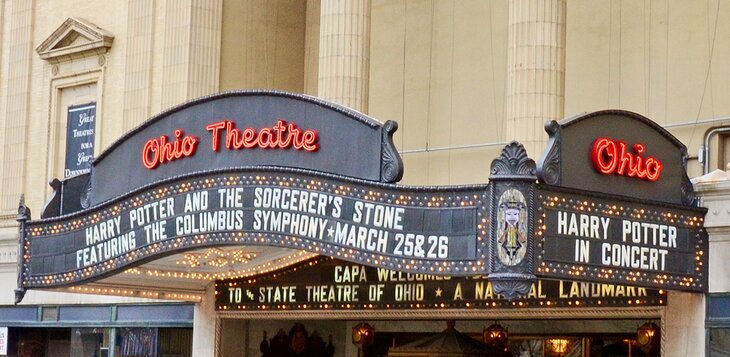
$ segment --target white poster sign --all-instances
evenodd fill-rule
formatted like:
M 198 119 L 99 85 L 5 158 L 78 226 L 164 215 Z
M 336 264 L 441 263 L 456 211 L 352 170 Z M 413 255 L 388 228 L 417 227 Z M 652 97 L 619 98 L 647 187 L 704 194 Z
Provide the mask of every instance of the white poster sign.
M 0 355 L 7 355 L 8 335 L 8 328 L 6 327 L 0 327 Z

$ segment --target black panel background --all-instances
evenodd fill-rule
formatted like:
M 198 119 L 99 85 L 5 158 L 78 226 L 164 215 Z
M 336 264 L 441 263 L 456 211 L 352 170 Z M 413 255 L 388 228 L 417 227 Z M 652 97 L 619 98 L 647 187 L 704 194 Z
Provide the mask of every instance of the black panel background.
M 578 120 L 563 127 L 561 136 L 562 172 L 562 186 L 644 199 L 682 204 L 681 186 L 684 174 L 681 148 L 660 132 L 639 120 L 626 116 L 611 114 L 605 114 L 582 120 Z M 630 150 L 636 142 L 644 144 L 646 148 L 642 158 L 654 157 L 664 164 L 659 180 L 655 182 L 637 178 L 615 175 L 605 175 L 598 172 L 593 166 L 591 155 L 594 140 L 605 136 L 610 139 L 624 141 Z
M 156 120 L 142 130 L 134 133 L 111 151 L 104 153 L 94 165 L 91 184 L 92 188 L 90 196 L 92 206 L 157 181 L 185 173 L 252 166 L 277 166 L 308 169 L 376 181 L 380 179 L 381 161 L 382 127 L 370 125 L 327 107 L 296 98 L 258 95 L 254 96 L 232 96 L 201 102 Z M 319 151 L 313 153 L 301 150 L 287 149 L 253 149 L 227 150 L 223 144 L 217 153 L 212 150 L 212 134 L 204 128 L 212 123 L 224 120 L 233 121 L 237 129 L 254 128 L 257 132 L 262 128 L 271 128 L 278 119 L 295 124 L 302 130 L 312 129 L 318 132 Z M 183 129 L 185 135 L 193 135 L 200 139 L 194 156 L 161 165 L 151 171 L 142 165 L 142 148 L 147 140 L 166 135 L 170 140 L 174 140 L 174 129 Z

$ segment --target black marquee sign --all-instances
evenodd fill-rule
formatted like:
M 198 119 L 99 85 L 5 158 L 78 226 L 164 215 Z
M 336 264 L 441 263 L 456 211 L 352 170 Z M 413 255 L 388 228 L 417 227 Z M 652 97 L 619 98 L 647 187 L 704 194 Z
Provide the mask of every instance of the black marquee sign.
M 694 193 L 686 172 L 687 148 L 661 126 L 638 114 L 619 110 L 608 110 L 581 115 L 558 122 L 550 121 L 544 126 L 551 137 L 536 170 L 541 181 L 533 210 L 537 220 L 537 274 L 563 278 L 599 281 L 620 281 L 643 286 L 666 286 L 677 289 L 701 291 L 707 288 L 708 267 L 707 262 L 708 237 L 703 225 L 706 208 L 693 207 Z
M 492 163 L 487 185 L 418 187 L 396 184 L 403 172 L 402 162 L 392 142 L 395 122 L 380 123 L 357 112 L 315 98 L 280 92 L 253 91 L 224 93 L 195 100 L 162 113 L 121 138 L 93 162 L 91 173 L 51 183 L 55 191 L 38 220 L 30 220 L 30 211 L 22 202 L 19 209 L 20 243 L 17 300 L 22 299 L 25 289 L 63 287 L 88 283 L 165 256 L 205 247 L 236 245 L 266 245 L 305 250 L 360 265 L 412 274 L 446 277 L 487 276 L 494 293 L 512 300 L 529 294 L 540 277 L 691 291 L 707 291 L 707 241 L 702 222 L 705 210 L 688 205 L 684 199 L 669 197 L 667 202 L 628 197 L 572 185 L 560 186 L 567 181 L 573 164 L 552 165 L 582 156 L 598 168 L 627 180 L 674 180 L 670 187 L 682 183 L 683 163 L 671 164 L 672 158 L 647 149 L 662 146 L 662 140 L 675 144 L 667 135 L 647 134 L 649 138 L 629 153 L 619 142 L 634 142 L 610 130 L 593 142 L 570 147 L 586 154 L 567 156 L 559 144 L 574 133 L 564 129 L 561 138 L 554 136 L 546 159 L 536 166 L 519 143 L 510 143 Z M 622 120 L 633 115 L 612 112 Z M 618 167 L 622 159 L 628 166 Z
M 407 271 L 462 275 L 487 272 L 479 263 L 486 255 L 486 230 L 477 228 L 485 223 L 485 186 L 452 187 L 447 191 L 436 188 L 404 188 L 294 170 L 269 168 L 196 175 L 167 182 L 94 209 L 92 213 L 81 212 L 59 220 L 44 220 L 26 223 L 25 229 L 32 243 L 28 250 L 33 259 L 27 266 L 26 286 L 66 285 L 105 275 L 111 271 L 132 266 L 175 252 L 208 246 L 237 245 L 273 245 L 316 252 L 345 259 Z
M 271 311 L 375 309 L 447 309 L 451 308 L 486 309 L 550 308 L 571 307 L 661 306 L 666 304 L 666 291 L 636 287 L 628 285 L 592 283 L 563 280 L 535 280 L 524 294 L 509 300 L 495 291 L 493 282 L 483 276 L 456 277 L 406 273 L 380 267 L 376 268 L 328 258 L 320 258 L 277 271 L 248 278 L 216 281 L 216 310 L 221 311 Z
M 649 204 L 645 201 L 622 199 L 612 196 L 542 186 L 538 191 L 534 213 L 537 217 L 536 241 L 538 254 L 536 262 L 538 275 L 581 280 L 623 282 L 640 286 L 664 286 L 681 290 L 699 290 L 706 289 L 708 271 L 707 260 L 708 237 L 702 226 L 705 210 L 677 206 Z

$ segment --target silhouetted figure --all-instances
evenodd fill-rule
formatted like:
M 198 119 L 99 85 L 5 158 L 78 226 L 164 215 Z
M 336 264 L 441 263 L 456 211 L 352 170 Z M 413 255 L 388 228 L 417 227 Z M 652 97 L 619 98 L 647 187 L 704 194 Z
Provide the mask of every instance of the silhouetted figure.
M 333 357 L 335 348 L 332 343 L 332 335 L 329 336 L 329 341 L 326 346 L 322 339 L 316 331 L 310 336 L 302 323 L 295 323 L 288 334 L 281 328 L 274 337 L 267 341 L 267 335 L 264 330 L 263 340 L 260 345 L 260 350 L 263 357 Z

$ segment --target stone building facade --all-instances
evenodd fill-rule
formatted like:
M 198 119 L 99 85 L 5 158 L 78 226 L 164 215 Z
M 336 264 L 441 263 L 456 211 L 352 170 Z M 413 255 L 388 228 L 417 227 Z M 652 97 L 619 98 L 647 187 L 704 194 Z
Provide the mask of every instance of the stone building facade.
M 695 1 L 439 0 L 166 0 L 154 1 L 2 0 L 0 10 L 0 286 L 15 287 L 18 265 L 18 226 L 15 220 L 21 195 L 35 216 L 53 193 L 48 181 L 66 176 L 70 109 L 94 103 L 95 113 L 91 150 L 96 155 L 153 115 L 191 99 L 227 90 L 268 89 L 304 93 L 344 105 L 383 121 L 394 120 L 400 127 L 393 138 L 406 167 L 402 183 L 418 185 L 455 185 L 487 182 L 490 162 L 511 139 L 523 142 L 531 158 L 538 158 L 547 141 L 543 122 L 601 109 L 625 109 L 641 114 L 663 126 L 688 147 L 690 176 L 700 176 L 730 162 L 730 120 L 730 67 L 722 65 L 730 55 L 730 38 L 723 36 L 730 24 L 730 8 L 720 0 Z M 224 321 L 222 326 L 251 335 L 245 348 L 216 335 L 216 315 L 210 298 L 149 300 L 147 295 L 122 296 L 112 291 L 82 291 L 29 291 L 21 306 L 37 320 L 0 320 L 0 324 L 30 328 L 115 329 L 111 337 L 143 325 L 139 320 L 121 321 L 103 314 L 89 322 L 62 319 L 65 309 L 102 306 L 114 312 L 129 309 L 140 314 L 150 301 L 159 305 L 159 329 L 178 329 L 192 344 L 188 353 L 202 357 L 242 348 L 257 350 L 259 337 L 248 319 Z M 630 316 L 636 319 L 657 318 L 662 321 L 662 356 L 699 356 L 709 350 L 708 336 L 722 336 L 727 345 L 727 321 L 707 315 L 705 295 L 670 292 L 666 306 Z M 730 291 L 727 275 L 723 216 L 727 200 L 722 183 L 700 184 L 697 189 L 710 209 L 707 221 L 711 238 L 710 292 L 720 299 Z M 515 329 L 535 335 L 545 323 L 523 324 L 526 315 L 513 315 Z M 14 311 L 12 287 L 0 290 L 0 313 Z M 396 330 L 437 330 L 442 327 L 408 321 L 388 327 Z M 601 320 L 609 319 L 610 311 L 596 317 L 589 330 L 601 331 Z M 590 314 L 565 312 L 557 319 L 585 319 Z M 337 352 L 349 356 L 357 353 L 348 341 Z M 262 259 L 245 268 L 260 272 L 268 260 Z M 212 278 L 199 295 L 213 295 Z M 556 318 L 538 312 L 533 320 Z M 580 329 L 574 323 L 565 333 Z

